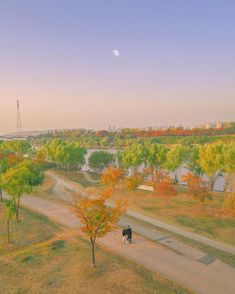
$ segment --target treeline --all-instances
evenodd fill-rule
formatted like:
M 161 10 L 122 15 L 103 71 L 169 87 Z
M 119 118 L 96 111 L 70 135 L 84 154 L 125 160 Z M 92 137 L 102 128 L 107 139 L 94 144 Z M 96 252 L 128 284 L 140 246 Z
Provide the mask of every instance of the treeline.
M 235 143 L 225 144 L 220 142 L 202 145 L 196 145 L 191 147 L 182 145 L 174 145 L 169 148 L 167 146 L 159 144 L 135 144 L 123 150 L 118 153 L 118 164 L 103 171 L 101 178 L 102 182 L 112 184 L 121 179 L 125 187 L 129 190 L 135 190 L 140 185 L 148 180 L 150 184 L 158 194 L 167 198 L 177 194 L 176 186 L 184 181 L 187 185 L 187 194 L 198 200 L 202 208 L 207 198 L 212 198 L 216 179 L 222 176 L 224 180 L 224 186 L 223 188 L 225 197 L 224 204 L 225 210 L 235 216 L 235 195 L 234 191 L 235 163 Z M 181 168 L 185 168 L 189 171 L 181 177 Z
M 144 173 L 150 176 L 152 180 L 158 180 L 157 176 L 163 172 L 173 173 L 175 183 L 179 182 L 180 171 L 184 166 L 193 175 L 199 177 L 208 177 L 209 185 L 211 192 L 214 188 L 214 186 L 216 179 L 223 174 L 224 180 L 224 192 L 232 189 L 231 183 L 233 174 L 235 171 L 235 143 L 227 144 L 220 142 L 215 143 L 203 145 L 196 145 L 191 147 L 183 145 L 173 145 L 170 149 L 164 145 L 156 144 L 136 144 L 123 150 L 123 151 L 118 154 L 119 160 L 119 165 L 124 168 L 130 170 L 132 174 Z
M 122 130 L 124 131 L 118 132 L 114 132 L 102 131 L 98 132 L 92 131 L 68 131 L 51 133 L 44 135 L 38 137 L 33 139 L 33 144 L 39 146 L 47 143 L 55 139 L 59 139 L 67 141 L 76 142 L 81 146 L 88 148 L 124 148 L 132 145 L 138 143 L 142 144 L 145 143 L 155 143 L 167 145 L 176 144 L 186 144 L 190 145 L 197 144 L 204 144 L 211 143 L 219 141 L 226 143 L 235 142 L 235 135 L 217 136 L 206 136 L 208 135 L 200 136 L 172 136 L 150 137 L 146 136 L 142 137 L 138 137 L 136 133 Z
M 68 142 L 64 140 L 56 139 L 54 139 L 49 143 L 44 146 L 38 150 L 38 153 L 40 153 L 40 155 L 44 160 L 53 162 L 57 168 L 63 169 L 65 174 L 66 174 L 67 170 L 74 171 L 80 170 L 82 166 L 83 166 L 85 162 L 85 158 L 84 156 L 87 152 L 85 148 L 80 146 L 77 142 Z

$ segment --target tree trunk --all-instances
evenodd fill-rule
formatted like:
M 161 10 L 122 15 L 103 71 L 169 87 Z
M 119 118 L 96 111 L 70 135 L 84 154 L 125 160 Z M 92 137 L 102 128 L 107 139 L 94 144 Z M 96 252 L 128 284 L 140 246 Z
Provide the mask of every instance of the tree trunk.
M 3 200 L 2 189 L 0 189 L 0 200 L 2 201 Z
M 20 201 L 20 197 L 18 197 L 16 207 L 16 218 L 18 222 L 19 220 L 19 213 Z
M 210 192 L 213 192 L 214 188 L 215 180 L 216 179 L 212 178 L 210 180 Z
M 92 239 L 91 241 L 92 249 L 92 262 L 94 269 L 96 267 L 95 254 L 95 243 Z
M 226 197 L 229 193 L 230 192 L 231 192 L 231 183 L 230 175 L 227 173 L 225 174 L 224 175 L 224 182 L 223 191 Z M 230 188 L 230 189 L 227 189 L 229 188 Z M 230 191 L 229 191 L 227 190 L 230 190 Z
M 10 223 L 8 219 L 7 221 L 7 240 L 9 245 L 10 241 L 10 227 L 9 223 Z

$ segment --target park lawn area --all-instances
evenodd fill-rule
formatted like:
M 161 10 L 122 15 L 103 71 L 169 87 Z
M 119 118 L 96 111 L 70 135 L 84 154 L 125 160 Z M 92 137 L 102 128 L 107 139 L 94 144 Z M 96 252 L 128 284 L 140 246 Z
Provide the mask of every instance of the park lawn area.
M 81 186 L 85 188 L 90 187 L 96 187 L 100 184 L 91 180 L 91 181 L 86 177 L 85 177 L 84 173 L 80 172 L 72 172 L 68 171 L 66 174 L 66 177 L 70 180 L 74 181 L 81 185 Z M 65 176 L 63 171 L 59 170 L 55 170 L 54 172 L 59 175 L 61 176 Z M 90 176 L 91 176 L 90 172 L 89 175 Z
M 116 188 L 112 198 L 114 201 L 119 199 L 128 201 L 128 208 L 148 216 L 182 228 L 228 244 L 235 245 L 235 218 L 226 216 L 224 215 L 222 210 L 223 206 L 223 193 L 215 193 L 211 200 L 207 200 L 205 204 L 205 209 L 201 210 L 199 203 L 195 200 L 186 195 L 186 191 L 184 187 L 179 187 L 177 195 L 168 199 L 166 204 L 165 199 L 164 199 L 155 193 L 147 191 L 139 190 L 132 192 L 126 191 L 120 186 Z M 101 188 L 91 188 L 87 189 L 88 192 L 94 194 L 99 193 L 105 189 L 100 187 Z
M 0 293 L 8 294 L 13 293 L 28 293 L 32 294 L 45 293 L 77 293 L 81 294 L 98 293 L 106 294 L 113 293 L 133 293 L 184 294 L 192 292 L 181 287 L 177 284 L 167 279 L 160 275 L 152 273 L 141 266 L 133 262 L 116 255 L 102 247 L 97 247 L 97 266 L 95 270 L 91 265 L 91 253 L 89 242 L 77 235 L 77 231 L 67 230 L 61 226 L 55 224 L 45 217 L 25 209 L 21 209 L 20 213 L 21 217 L 21 222 L 12 221 L 12 243 L 8 246 L 6 239 L 4 212 L 5 206 L 0 202 L 0 224 L 1 228 L 0 243 L 1 247 L 0 256 Z
M 215 193 L 211 200 L 207 200 L 205 209 L 201 210 L 199 203 L 194 199 L 186 195 L 186 187 L 177 187 L 177 195 L 168 199 L 166 204 L 165 199 L 152 192 L 141 190 L 137 190 L 133 192 L 129 192 L 123 189 L 121 185 L 116 188 L 112 198 L 114 201 L 119 199 L 128 201 L 128 208 L 136 211 L 148 216 L 177 226 L 182 228 L 228 244 L 235 245 L 235 218 L 229 217 L 224 215 L 222 210 L 223 206 L 223 193 Z M 41 192 L 42 187 L 48 187 L 50 182 L 52 186 L 47 189 L 45 193 L 37 194 L 49 200 L 60 201 L 57 196 L 53 192 L 53 180 L 46 176 L 44 184 L 38 188 Z M 101 193 L 105 188 L 100 185 L 95 186 L 83 186 L 76 181 L 71 175 L 67 179 L 75 181 L 82 191 L 95 195 Z M 63 173 L 55 172 L 64 177 Z M 66 192 L 73 194 L 71 190 Z
M 56 183 L 56 181 L 51 177 L 46 174 L 45 175 L 43 181 L 43 182 L 41 185 L 33 187 L 33 194 L 38 197 L 44 198 L 44 199 L 56 201 L 57 199 L 57 197 L 55 197 L 53 189 Z

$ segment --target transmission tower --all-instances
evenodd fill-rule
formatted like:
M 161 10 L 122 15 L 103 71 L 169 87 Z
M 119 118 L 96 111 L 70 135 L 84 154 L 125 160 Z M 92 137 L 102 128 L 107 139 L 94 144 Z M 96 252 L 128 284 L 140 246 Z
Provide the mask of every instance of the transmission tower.
M 20 107 L 19 100 L 17 100 L 17 133 L 18 139 L 22 130 L 22 127 L 20 113 Z

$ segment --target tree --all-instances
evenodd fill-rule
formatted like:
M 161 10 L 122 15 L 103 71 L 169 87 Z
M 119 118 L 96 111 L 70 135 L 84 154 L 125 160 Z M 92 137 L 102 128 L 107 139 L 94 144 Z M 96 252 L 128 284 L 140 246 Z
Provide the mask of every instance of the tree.
M 148 149 L 147 161 L 150 166 L 152 169 L 152 180 L 154 180 L 154 172 L 156 173 L 161 172 L 162 169 L 166 161 L 167 154 L 168 150 L 167 149 L 164 145 L 156 144 L 151 144 L 149 148 Z
M 73 207 L 73 211 L 78 217 L 82 225 L 81 229 L 86 235 L 90 240 L 91 244 L 92 254 L 92 259 L 93 267 L 97 266 L 96 265 L 95 254 L 95 247 L 96 239 L 104 237 L 104 236 L 115 228 L 115 225 L 119 219 L 121 213 L 125 211 L 125 203 L 117 202 L 113 207 L 109 207 L 105 205 L 106 200 L 110 198 L 112 190 L 106 190 L 100 197 L 96 199 L 89 199 L 80 197 L 75 200 Z
M 127 148 L 119 154 L 119 160 L 120 166 L 125 168 L 126 169 L 130 169 L 133 175 L 140 172 L 139 171 L 140 166 L 146 162 L 146 158 L 147 152 L 146 147 L 141 144 L 135 144 Z
M 199 177 L 203 175 L 203 171 L 201 166 L 200 166 L 198 162 L 199 160 L 199 147 L 194 145 L 189 153 L 188 160 L 187 158 L 186 165 L 187 169 L 194 175 Z
M 211 198 L 211 193 L 210 193 L 205 185 L 205 183 L 202 178 L 188 174 L 187 176 L 188 180 L 188 192 L 187 194 L 197 200 L 200 204 L 201 209 L 203 209 L 204 204 L 207 198 Z
M 167 154 L 165 166 L 166 169 L 170 171 L 174 172 L 174 179 L 177 184 L 179 180 L 179 178 L 181 168 L 185 162 L 186 162 L 189 155 L 189 148 L 181 145 L 174 145 Z
M 2 153 L 0 153 L 0 201 L 4 200 L 3 199 L 2 190 L 3 188 L 2 179 L 1 179 L 3 174 L 6 172 L 9 167 L 9 164 L 8 159 L 6 155 Z
M 208 176 L 209 180 L 210 189 L 211 193 L 213 191 L 215 182 L 217 178 L 220 174 L 218 173 L 222 170 L 223 166 L 223 144 L 219 142 L 217 143 L 207 144 L 203 146 L 200 146 L 199 151 L 199 157 L 198 162 L 202 169 L 204 173 Z
M 31 192 L 32 191 L 32 187 L 35 186 L 42 184 L 44 177 L 43 169 L 42 168 L 41 164 L 38 164 L 37 162 L 29 160 L 25 160 L 18 166 L 21 167 L 25 167 L 28 169 L 29 173 L 28 176 L 29 174 L 28 182 L 31 188 Z
M 224 205 L 223 210 L 224 208 L 224 213 L 227 215 L 229 215 L 233 217 L 235 217 L 235 193 L 232 194 L 228 196 L 230 197 L 226 197 L 224 201 Z
M 17 221 L 19 219 L 19 215 L 20 199 L 24 193 L 29 193 L 31 190 L 29 180 L 31 176 L 29 169 L 25 166 L 19 166 L 15 168 L 10 168 L 10 169 L 6 171 L 6 173 L 2 175 L 2 182 L 3 188 L 6 192 L 11 198 L 11 199 L 14 203 L 16 208 L 16 217 Z
M 143 175 L 139 173 L 135 173 L 134 175 L 129 176 L 124 179 L 124 184 L 125 188 L 129 191 L 135 191 L 143 181 Z
M 187 183 L 187 191 L 189 192 L 190 187 L 192 186 L 196 179 L 197 181 L 199 177 L 194 175 L 190 172 L 189 172 L 185 174 L 181 177 L 181 181 Z
M 10 221 L 14 216 L 16 213 L 16 206 L 14 201 L 12 200 L 8 200 L 6 204 L 6 211 L 7 227 L 7 240 L 9 244 L 10 242 Z
M 110 186 L 114 188 L 124 176 L 124 172 L 123 169 L 119 168 L 116 168 L 112 166 L 110 166 L 102 172 L 101 179 L 101 184 L 102 182 L 105 186 L 106 185 Z
M 11 153 L 17 156 L 18 157 L 23 157 L 23 155 L 29 152 L 30 152 L 31 147 L 30 143 L 26 140 L 11 140 L 9 141 L 5 141 L 5 142 L 1 144 L 0 149 L 2 151 L 5 153 Z
M 226 193 L 230 191 L 232 191 L 232 186 L 231 184 L 233 179 L 233 175 L 235 172 L 235 145 L 234 143 L 232 144 L 227 144 L 229 145 L 224 144 L 223 146 L 222 161 L 222 165 L 221 170 L 223 174 L 224 180 L 224 192 Z
M 114 162 L 114 155 L 111 153 L 104 151 L 94 151 L 90 156 L 88 160 L 89 167 L 93 170 L 98 173 L 100 173 L 106 168 Z
M 171 197 L 175 196 L 177 193 L 177 192 L 172 182 L 172 180 L 169 176 L 165 176 L 163 179 L 156 184 L 156 188 L 157 194 L 165 199 L 165 205 L 169 204 L 168 203 L 168 199 Z
M 56 163 L 57 167 L 64 169 L 64 171 L 65 175 L 68 169 L 72 170 L 76 170 L 81 168 L 81 166 L 85 163 L 85 159 L 84 156 L 86 153 L 86 149 L 80 146 L 78 143 L 74 142 L 67 142 L 63 140 L 60 140 L 54 139 L 45 147 L 46 153 L 49 160 L 55 163 Z

